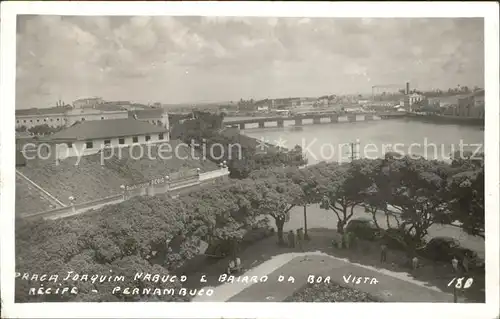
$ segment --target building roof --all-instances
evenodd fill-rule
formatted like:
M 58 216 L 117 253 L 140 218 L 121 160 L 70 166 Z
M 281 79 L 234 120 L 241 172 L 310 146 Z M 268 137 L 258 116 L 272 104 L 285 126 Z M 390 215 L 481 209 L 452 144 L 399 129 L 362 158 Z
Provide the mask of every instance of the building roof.
M 481 89 L 476 91 L 470 94 L 476 97 L 480 97 L 480 96 L 484 97 L 485 95 L 485 91 L 484 89 Z
M 123 105 L 129 105 L 132 103 L 129 101 L 105 101 L 104 104 L 108 104 Z
M 102 100 L 102 98 L 100 97 L 82 97 L 84 98 L 79 98 L 74 101 L 75 102 L 82 102 L 87 101 L 98 100 Z
M 51 107 L 47 108 L 39 108 L 23 109 L 19 109 L 15 111 L 17 117 L 18 116 L 42 115 L 57 114 L 62 114 L 69 108 L 67 107 Z
M 159 108 L 155 109 L 141 110 L 129 111 L 129 117 L 133 119 L 134 115 L 139 119 L 145 119 L 161 117 L 165 111 L 164 109 L 160 109 Z
M 143 121 L 128 118 L 126 119 L 112 119 L 108 120 L 86 121 L 54 134 L 48 139 L 53 140 L 83 140 L 107 138 L 139 135 L 159 133 L 164 133 L 168 131 L 167 129 L 162 127 L 153 125 Z
M 122 106 L 115 104 L 98 104 L 100 105 L 95 105 L 94 109 L 104 111 L 127 111 Z

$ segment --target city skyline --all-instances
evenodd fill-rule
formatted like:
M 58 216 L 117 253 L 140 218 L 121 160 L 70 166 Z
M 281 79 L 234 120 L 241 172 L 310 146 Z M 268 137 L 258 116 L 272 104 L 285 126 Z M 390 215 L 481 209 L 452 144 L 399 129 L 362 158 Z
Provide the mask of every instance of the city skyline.
M 386 18 L 370 19 L 362 18 L 278 18 L 164 17 L 103 17 L 19 16 L 17 35 L 16 109 L 53 106 L 59 98 L 68 103 L 80 97 L 99 96 L 112 100 L 126 100 L 172 104 L 193 103 L 199 101 L 227 101 L 231 100 L 343 94 L 369 93 L 373 85 L 380 85 L 410 82 L 412 87 L 423 90 L 454 87 L 458 85 L 484 87 L 484 40 L 483 19 L 469 18 L 411 18 L 400 19 Z

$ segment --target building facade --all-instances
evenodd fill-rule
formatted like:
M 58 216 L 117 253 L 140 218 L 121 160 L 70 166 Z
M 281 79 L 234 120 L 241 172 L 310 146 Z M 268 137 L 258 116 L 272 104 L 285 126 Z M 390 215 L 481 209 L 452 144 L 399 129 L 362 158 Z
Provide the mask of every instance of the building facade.
M 85 100 L 77 100 L 72 104 L 80 107 L 62 106 L 38 109 L 34 108 L 30 109 L 16 110 L 16 122 L 15 127 L 18 128 L 24 127 L 28 129 L 36 126 L 45 125 L 52 127 L 68 127 L 80 122 L 89 121 L 95 121 L 115 119 L 126 119 L 132 117 L 133 114 L 137 114 L 137 119 L 153 124 L 162 126 L 168 129 L 169 127 L 167 112 L 160 108 L 138 109 L 132 112 L 127 110 L 126 102 L 118 104 L 108 102 L 102 103 L 98 100 L 87 99 Z M 99 103 L 92 103 L 88 101 L 98 101 Z
M 105 103 L 103 99 L 99 97 L 92 97 L 90 98 L 83 98 L 73 101 L 73 107 L 75 108 L 94 107 Z
M 456 116 L 464 117 L 479 118 L 484 118 L 485 114 L 484 90 L 481 90 L 460 98 L 458 100 L 458 106 L 455 113 Z
M 127 118 L 125 119 L 111 119 L 99 121 L 89 121 L 78 124 L 56 133 L 42 141 L 51 146 L 51 153 L 58 159 L 63 159 L 68 157 L 83 156 L 95 154 L 106 148 L 116 148 L 131 147 L 135 145 L 140 145 L 151 144 L 169 141 L 169 132 L 167 128 L 151 124 L 144 121 Z
M 128 117 L 131 118 L 147 122 L 151 124 L 163 127 L 169 129 L 169 120 L 168 113 L 164 109 L 158 108 L 154 108 L 156 109 L 128 111 Z

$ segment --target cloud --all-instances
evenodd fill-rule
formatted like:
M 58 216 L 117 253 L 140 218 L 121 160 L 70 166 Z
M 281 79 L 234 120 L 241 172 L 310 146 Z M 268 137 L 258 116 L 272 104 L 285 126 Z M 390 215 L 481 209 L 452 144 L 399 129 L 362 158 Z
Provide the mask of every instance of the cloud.
M 483 85 L 484 69 L 484 40 L 482 19 L 435 19 L 273 18 L 190 17 L 100 17 L 20 16 L 18 22 L 16 95 L 18 108 L 43 107 L 52 104 L 59 98 L 69 102 L 78 97 L 99 95 L 107 99 L 130 100 L 171 103 L 201 100 L 236 100 L 240 98 L 278 96 L 304 96 L 351 92 L 368 92 L 373 84 L 403 83 L 409 79 L 423 89 L 433 87 L 454 87 L 458 84 Z

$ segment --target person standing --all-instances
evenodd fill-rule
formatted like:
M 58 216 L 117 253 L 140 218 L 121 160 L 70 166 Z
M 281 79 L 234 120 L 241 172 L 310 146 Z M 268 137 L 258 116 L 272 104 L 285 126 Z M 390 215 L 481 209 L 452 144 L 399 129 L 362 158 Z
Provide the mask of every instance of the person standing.
M 296 230 L 297 236 L 297 243 L 301 251 L 303 251 L 303 233 L 302 228 L 300 228 Z
M 458 273 L 458 261 L 454 255 L 453 258 L 451 262 L 452 263 L 452 267 L 455 273 Z
M 468 273 L 469 267 L 469 260 L 467 252 L 464 256 L 462 263 L 462 265 L 464 269 L 465 273 Z
M 295 248 L 295 236 L 293 231 L 291 229 L 288 234 L 288 244 L 290 248 Z
M 416 255 L 414 258 L 413 256 L 412 263 L 412 270 L 415 271 L 416 271 L 416 270 L 418 267 L 418 259 Z
M 382 263 L 386 262 L 387 258 L 387 246 L 384 244 L 382 244 L 381 247 L 381 261 Z

